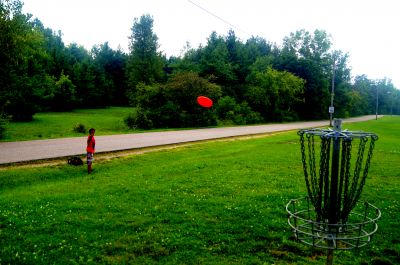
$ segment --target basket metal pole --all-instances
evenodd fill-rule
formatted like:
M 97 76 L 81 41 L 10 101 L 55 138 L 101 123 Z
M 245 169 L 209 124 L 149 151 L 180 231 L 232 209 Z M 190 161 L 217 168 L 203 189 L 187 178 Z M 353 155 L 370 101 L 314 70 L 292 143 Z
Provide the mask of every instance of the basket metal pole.
M 340 206 L 337 205 L 338 197 L 338 182 L 339 170 L 340 148 L 341 138 L 337 136 L 341 133 L 341 128 L 342 120 L 338 119 L 334 119 L 334 130 L 336 135 L 333 139 L 333 149 L 332 158 L 330 186 L 329 203 L 329 216 L 328 220 L 329 224 L 328 233 L 332 236 L 328 240 L 329 249 L 327 255 L 327 265 L 333 265 L 333 251 L 335 243 L 337 232 L 337 227 L 333 225 L 337 224 L 338 214 L 338 206 L 340 210 Z
M 329 197 L 330 201 L 329 202 L 329 224 L 337 224 L 338 213 L 337 209 L 338 205 L 337 206 L 338 196 L 338 184 L 339 168 L 340 150 L 340 146 L 341 138 L 336 135 L 333 139 L 333 150 L 332 157 L 331 174 L 330 193 Z M 334 123 L 334 127 L 336 134 L 339 134 L 341 130 L 341 120 L 335 118 Z

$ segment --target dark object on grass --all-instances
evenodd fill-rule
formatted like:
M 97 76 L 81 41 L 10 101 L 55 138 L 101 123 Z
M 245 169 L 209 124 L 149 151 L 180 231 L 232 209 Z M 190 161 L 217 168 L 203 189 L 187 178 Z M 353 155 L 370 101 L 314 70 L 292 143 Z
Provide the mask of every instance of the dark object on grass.
M 72 165 L 77 166 L 83 165 L 83 162 L 81 158 L 75 156 L 68 159 L 68 164 Z

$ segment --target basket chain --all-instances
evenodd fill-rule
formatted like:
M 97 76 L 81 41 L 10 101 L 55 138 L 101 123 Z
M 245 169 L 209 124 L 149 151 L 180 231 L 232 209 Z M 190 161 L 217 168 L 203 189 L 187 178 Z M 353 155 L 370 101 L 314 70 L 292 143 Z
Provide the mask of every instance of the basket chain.
M 361 194 L 363 188 L 365 184 L 372 156 L 373 150 L 375 146 L 375 142 L 376 138 L 375 137 L 371 137 L 370 145 L 369 145 L 367 157 L 364 168 L 363 174 L 358 186 L 357 188 L 357 186 L 358 180 L 361 169 L 361 165 L 357 165 L 358 171 L 356 177 L 356 173 L 355 173 L 352 185 L 352 190 L 350 196 L 349 204 L 347 210 L 347 215 L 354 208 Z M 364 152 L 366 144 L 368 141 L 368 137 L 364 137 L 360 139 L 360 146 L 362 145 L 363 152 Z M 357 162 L 358 163 L 362 164 L 362 159 L 358 159 Z
M 351 179 L 351 161 L 352 143 L 353 139 L 351 137 L 342 139 L 342 146 L 340 172 L 339 187 L 338 187 L 337 215 L 342 223 L 346 223 L 349 215 L 351 211 L 355 206 L 360 196 L 367 177 L 373 151 L 377 137 L 369 137 L 366 136 L 358 138 L 360 139 L 353 177 Z M 319 164 L 319 174 L 316 173 L 317 169 L 315 149 L 316 145 L 314 139 L 315 134 L 308 134 L 303 131 L 299 131 L 303 169 L 305 178 L 306 185 L 310 200 L 314 207 L 317 215 L 317 221 L 321 221 L 327 219 L 329 210 L 330 195 L 330 157 L 332 138 L 320 135 L 321 142 L 321 146 Z M 360 175 L 362 168 L 366 146 L 369 138 L 371 138 L 367 157 L 361 179 Z M 306 134 L 307 144 L 305 142 L 304 134 Z
M 351 138 L 343 141 L 342 146 L 342 163 L 341 168 L 342 166 L 340 177 L 340 185 L 341 185 L 345 184 L 343 188 L 342 185 L 339 190 L 339 194 L 341 194 L 344 187 L 343 195 L 343 206 L 342 210 L 339 214 L 339 219 L 341 219 L 342 223 L 346 223 L 348 218 L 347 210 L 346 206 L 345 208 L 346 203 L 349 199 L 349 195 L 348 191 L 350 176 L 351 157 L 352 147 L 352 142 Z M 340 209 L 340 202 L 339 200 L 338 207 L 336 208 Z M 342 197 L 340 196 L 339 196 L 340 200 Z

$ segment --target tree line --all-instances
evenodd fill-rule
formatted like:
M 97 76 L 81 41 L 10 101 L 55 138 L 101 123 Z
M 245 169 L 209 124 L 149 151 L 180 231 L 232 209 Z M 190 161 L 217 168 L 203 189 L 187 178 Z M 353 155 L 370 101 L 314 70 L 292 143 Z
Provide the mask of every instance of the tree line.
M 93 46 L 90 52 L 77 43 L 65 45 L 62 39 L 62 33 L 45 27 L 40 20 L 22 12 L 23 3 L 18 0 L 0 0 L 0 112 L 2 116 L 1 125 L 5 118 L 29 121 L 37 111 L 68 111 L 78 108 L 98 108 L 113 105 L 132 106 L 132 114 L 124 118 L 128 126 L 145 128 L 203 126 L 215 125 L 219 122 L 238 124 L 320 119 L 328 118 L 332 84 L 335 88 L 334 95 L 335 117 L 347 117 L 375 113 L 377 105 L 380 113 L 399 114 L 400 93 L 388 78 L 373 80 L 362 74 L 351 79 L 351 70 L 348 64 L 348 54 L 332 49 L 331 37 L 323 30 L 308 31 L 299 30 L 284 38 L 281 47 L 258 36 L 254 36 L 245 41 L 240 40 L 231 29 L 226 36 L 211 32 L 206 44 L 194 48 L 187 44 L 182 55 L 168 57 L 159 50 L 158 38 L 153 29 L 153 16 L 145 15 L 133 20 L 128 52 L 111 49 L 107 42 Z M 198 95 L 209 96 L 216 103 L 212 109 L 203 109 L 195 103 Z

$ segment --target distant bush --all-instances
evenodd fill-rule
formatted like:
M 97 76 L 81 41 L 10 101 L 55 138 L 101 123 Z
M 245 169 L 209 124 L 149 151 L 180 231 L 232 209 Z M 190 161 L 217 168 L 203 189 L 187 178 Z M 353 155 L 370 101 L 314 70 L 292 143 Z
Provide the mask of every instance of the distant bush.
M 124 118 L 124 122 L 128 128 L 133 129 L 135 129 L 137 127 L 136 124 L 136 115 L 134 113 L 130 113 L 127 117 Z
M 236 101 L 234 98 L 227 96 L 225 96 L 218 100 L 217 108 L 216 108 L 219 119 L 224 120 L 232 120 L 234 115 L 235 106 L 237 105 Z
M 219 118 L 225 122 L 230 121 L 238 125 L 255 124 L 265 122 L 259 112 L 253 111 L 247 102 L 245 101 L 239 104 L 235 100 L 234 98 L 227 96 L 221 98 L 218 102 L 217 107 L 217 113 Z
M 125 124 L 131 129 L 141 128 L 142 129 L 149 129 L 153 128 L 153 124 L 152 120 L 148 118 L 149 114 L 149 112 L 141 108 L 136 108 L 134 112 L 128 115 L 124 120 Z
M 85 125 L 81 123 L 77 123 L 73 128 L 73 131 L 79 133 L 86 133 L 86 129 Z

